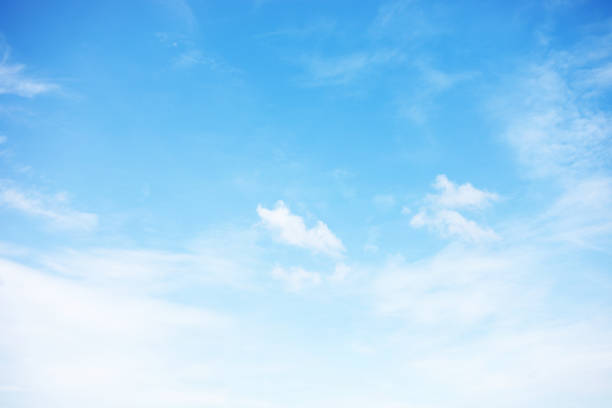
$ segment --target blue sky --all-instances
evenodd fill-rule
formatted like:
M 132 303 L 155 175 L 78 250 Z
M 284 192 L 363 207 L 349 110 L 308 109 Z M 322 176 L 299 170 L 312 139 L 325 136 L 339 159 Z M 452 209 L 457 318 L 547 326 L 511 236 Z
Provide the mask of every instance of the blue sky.
M 0 5 L 0 405 L 7 408 L 140 407 L 345 407 L 420 408 L 477 407 L 610 407 L 612 392 L 612 8 L 605 1 L 479 2 L 314 2 L 266 0 L 231 2 L 169 0 L 121 2 L 40 2 L 27 0 Z

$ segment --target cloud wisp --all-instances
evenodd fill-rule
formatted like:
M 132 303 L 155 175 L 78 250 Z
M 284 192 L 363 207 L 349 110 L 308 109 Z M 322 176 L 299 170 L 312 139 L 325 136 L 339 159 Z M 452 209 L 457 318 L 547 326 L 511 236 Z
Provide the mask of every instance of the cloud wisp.
M 25 72 L 25 65 L 17 63 L 10 63 L 10 48 L 0 34 L 0 94 L 4 94 L 15 95 L 28 98 L 57 89 L 57 85 L 52 83 L 30 77 Z
M 302 58 L 301 62 L 306 71 L 302 83 L 307 86 L 323 86 L 344 85 L 348 84 L 369 73 L 376 69 L 391 63 L 395 63 L 402 60 L 402 54 L 394 50 L 377 50 L 370 52 L 359 52 L 333 57 L 312 56 Z
M 30 216 L 37 217 L 44 219 L 52 226 L 60 229 L 89 231 L 96 228 L 98 224 L 98 216 L 93 213 L 78 211 L 70 208 L 66 195 L 61 193 L 52 196 L 46 195 L 36 192 L 25 192 L 15 187 L 8 187 L 0 186 L 0 205 L 16 210 Z
M 340 257 L 345 250 L 344 246 L 339 238 L 334 235 L 324 222 L 318 220 L 315 226 L 307 228 L 302 217 L 291 213 L 289 209 L 283 201 L 278 201 L 273 209 L 267 209 L 261 206 L 257 206 L 257 212 L 265 227 L 277 233 L 280 240 L 285 243 L 291 245 L 311 250 L 316 253 L 322 253 L 334 257 Z

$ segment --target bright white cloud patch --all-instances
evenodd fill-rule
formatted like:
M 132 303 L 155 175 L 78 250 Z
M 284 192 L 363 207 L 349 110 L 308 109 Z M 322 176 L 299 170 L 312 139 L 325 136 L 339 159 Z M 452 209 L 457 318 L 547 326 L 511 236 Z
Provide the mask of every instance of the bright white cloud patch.
M 54 196 L 48 196 L 37 193 L 30 192 L 26 193 L 16 188 L 4 188 L 0 187 L 0 205 L 17 210 L 28 215 L 42 218 L 50 222 L 52 226 L 62 229 L 87 230 L 95 228 L 98 223 L 98 216 L 92 213 L 76 211 L 70 208 L 67 204 L 67 199 L 65 195 L 61 193 Z
M 449 208 L 482 208 L 499 199 L 497 194 L 488 192 L 475 188 L 469 183 L 458 185 L 449 180 L 446 175 L 438 175 L 433 186 L 440 192 L 437 194 L 428 196 L 433 202 L 442 207 Z
M 266 227 L 278 233 L 281 240 L 288 244 L 308 249 L 318 253 L 324 253 L 331 256 L 340 256 L 345 249 L 342 243 L 329 229 L 326 224 L 321 221 L 317 221 L 316 225 L 311 228 L 307 228 L 302 217 L 292 214 L 283 201 L 278 201 L 274 209 L 267 209 L 261 206 L 257 206 L 257 212 Z
M 480 209 L 499 199 L 497 194 L 477 189 L 469 183 L 458 185 L 449 180 L 445 175 L 438 175 L 433 186 L 440 193 L 436 194 L 428 194 L 425 199 L 426 205 L 411 218 L 410 225 L 415 228 L 428 227 L 438 233 L 445 238 L 455 238 L 475 243 L 493 240 L 500 238 L 492 229 L 478 225 L 475 221 L 468 219 L 456 209 Z

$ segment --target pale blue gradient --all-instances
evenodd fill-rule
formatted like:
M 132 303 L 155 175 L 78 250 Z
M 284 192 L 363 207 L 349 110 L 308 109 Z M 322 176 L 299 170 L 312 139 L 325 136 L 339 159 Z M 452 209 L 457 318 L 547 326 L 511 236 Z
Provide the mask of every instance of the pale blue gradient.
M 372 407 L 405 408 L 498 407 L 610 407 L 612 393 L 612 9 L 606 1 L 479 2 L 219 1 L 46 2 L 25 0 L 0 4 L 0 406 L 9 408 L 144 407 Z

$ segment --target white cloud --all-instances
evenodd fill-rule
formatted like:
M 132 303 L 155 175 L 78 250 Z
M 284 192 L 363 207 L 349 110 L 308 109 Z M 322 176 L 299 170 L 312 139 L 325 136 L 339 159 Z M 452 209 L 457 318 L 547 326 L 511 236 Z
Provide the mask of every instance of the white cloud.
M 265 226 L 269 229 L 278 233 L 281 240 L 288 244 L 312 250 L 317 253 L 324 253 L 328 255 L 336 257 L 341 255 L 345 249 L 342 243 L 329 229 L 326 224 L 321 221 L 317 221 L 316 225 L 311 228 L 306 228 L 304 221 L 302 217 L 292 214 L 283 201 L 278 201 L 274 209 L 266 209 L 259 205 L 257 208 L 257 212 Z
M 591 319 L 580 322 L 558 322 L 542 324 L 538 327 L 503 329 L 492 331 L 483 336 L 476 336 L 472 341 L 449 345 L 440 345 L 423 356 L 415 356 L 406 365 L 407 371 L 418 372 L 426 381 L 435 384 L 461 406 L 481 407 L 554 406 L 571 407 L 573 401 L 588 399 L 603 401 L 610 396 L 609 384 L 612 379 L 612 351 L 611 344 L 612 332 L 601 325 L 601 321 Z M 559 400 L 560 395 L 564 396 L 565 403 Z
M 419 228 L 427 226 L 438 232 L 442 237 L 449 238 L 456 237 L 468 241 L 476 243 L 498 239 L 498 236 L 492 229 L 480 226 L 475 222 L 466 218 L 456 211 L 443 209 L 434 212 L 430 214 L 423 210 L 413 216 L 409 224 L 415 228 Z
M 577 181 L 572 185 L 568 185 L 565 190 L 549 209 L 544 212 L 534 225 L 536 233 L 544 239 L 560 241 L 583 247 L 609 252 L 612 241 L 612 190 L 612 177 L 596 176 Z
M 502 318 L 513 311 L 506 307 L 511 299 L 514 303 L 514 307 L 518 308 L 528 295 L 528 291 L 519 291 L 517 283 L 522 274 L 535 260 L 530 251 L 514 251 L 489 252 L 471 249 L 463 246 L 451 246 L 429 258 L 410 263 L 399 257 L 392 258 L 378 271 L 374 286 L 374 290 L 377 301 L 377 309 L 380 313 L 404 317 L 412 322 L 433 325 L 457 325 L 474 324 L 492 316 Z M 522 257 L 515 256 L 522 252 Z
M 429 199 L 439 206 L 447 208 L 482 208 L 488 206 L 491 202 L 499 200 L 499 196 L 496 194 L 477 189 L 469 183 L 466 183 L 458 186 L 442 174 L 437 176 L 433 187 L 441 192 L 436 195 L 428 195 Z
M 3 135 L 0 135 L 0 144 L 2 144 L 6 143 L 7 139 L 7 137 Z
M 98 216 L 92 213 L 80 212 L 72 209 L 67 206 L 67 199 L 65 195 L 61 194 L 53 196 L 46 196 L 39 193 L 35 193 L 31 192 L 27 193 L 11 187 L 3 188 L 0 185 L 0 205 L 11 208 L 32 216 L 40 217 L 47 220 L 54 226 L 61 229 L 90 230 L 95 228 L 98 223 Z
M 500 199 L 497 194 L 480 190 L 467 183 L 458 186 L 443 175 L 438 175 L 433 187 L 438 190 L 439 194 L 428 194 L 425 200 L 426 206 L 413 216 L 410 222 L 411 226 L 415 228 L 428 227 L 446 238 L 457 238 L 476 243 L 494 240 L 500 237 L 490 228 L 479 226 L 475 221 L 468 219 L 455 209 L 480 209 L 488 206 L 491 202 Z
M 280 267 L 276 267 L 272 270 L 271 274 L 273 278 L 280 280 L 284 282 L 288 290 L 293 291 L 299 291 L 305 288 L 319 285 L 321 282 L 321 278 L 320 273 L 308 271 L 299 267 L 292 267 L 288 269 Z
M 213 71 L 231 73 L 236 73 L 240 71 L 219 59 L 205 54 L 201 51 L 196 49 L 190 49 L 179 54 L 174 60 L 174 68 L 188 69 L 199 65 L 204 66 Z
M 612 132 L 612 117 L 608 111 L 600 109 L 594 99 L 609 86 L 611 65 L 608 61 L 610 56 L 609 47 L 609 35 L 591 43 L 580 45 L 574 50 L 551 54 L 549 59 L 537 65 L 530 65 L 514 78 L 504 91 L 504 96 L 490 104 L 495 107 L 495 113 L 506 125 L 504 137 L 514 149 L 528 176 L 534 178 L 552 178 L 563 180 L 585 177 L 594 171 L 600 171 L 609 161 L 612 151 L 609 136 Z
M 9 261 L 0 260 L 0 324 L 3 334 L 0 344 L 2 367 L 0 371 L 0 383 L 9 383 L 23 391 L 23 396 L 34 406 L 45 404 L 55 406 L 83 406 L 101 407 L 110 404 L 118 407 L 141 406 L 163 407 L 174 404 L 191 407 L 227 403 L 229 398 L 226 392 L 212 385 L 206 361 L 202 357 L 201 349 L 211 346 L 212 333 L 220 334 L 231 328 L 231 321 L 226 317 L 204 309 L 175 304 L 146 297 L 124 296 L 111 289 L 94 288 L 72 280 L 54 277 Z
M 25 66 L 22 64 L 13 64 L 9 63 L 10 49 L 0 34 L 0 54 L 2 54 L 0 61 L 0 94 L 11 94 L 26 97 L 32 97 L 38 94 L 48 92 L 52 90 L 57 89 L 57 85 L 28 77 L 24 74 Z
M 182 287 L 203 286 L 221 286 L 234 289 L 246 289 L 253 286 L 252 279 L 256 271 L 269 267 L 262 259 L 261 249 L 256 245 L 257 235 L 255 229 L 237 230 L 233 228 L 217 228 L 189 244 L 184 249 L 164 250 L 145 248 L 127 248 L 99 247 L 78 249 L 65 249 L 48 252 L 29 252 L 29 258 L 53 273 L 101 287 L 117 287 L 117 292 L 164 294 Z M 0 242 L 0 252 L 15 253 L 19 248 L 3 247 Z

